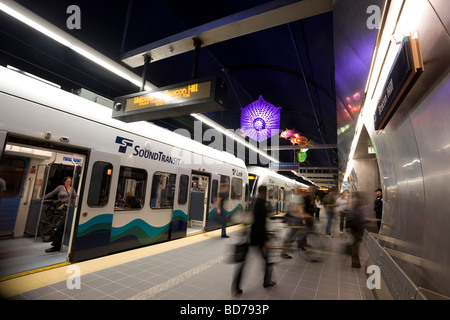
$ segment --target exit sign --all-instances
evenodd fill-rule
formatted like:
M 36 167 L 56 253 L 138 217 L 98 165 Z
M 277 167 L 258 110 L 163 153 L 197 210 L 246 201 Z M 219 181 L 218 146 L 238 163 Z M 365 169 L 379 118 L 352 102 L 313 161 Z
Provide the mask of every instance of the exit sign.
M 368 153 L 371 154 L 375 154 L 376 152 L 375 153 L 375 149 L 372 145 L 371 147 L 368 147 Z

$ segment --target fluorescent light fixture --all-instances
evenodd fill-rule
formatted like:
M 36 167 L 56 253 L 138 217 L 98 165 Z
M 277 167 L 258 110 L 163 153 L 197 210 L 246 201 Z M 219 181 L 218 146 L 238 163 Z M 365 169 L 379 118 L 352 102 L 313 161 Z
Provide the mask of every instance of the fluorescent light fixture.
M 229 130 L 219 125 L 205 116 L 201 114 L 191 114 L 191 116 L 205 124 L 217 130 L 223 134 L 231 138 L 237 142 L 254 151 L 269 160 L 274 162 L 278 162 L 280 161 L 257 148 L 253 145 L 249 143 L 242 138 L 236 135 Z
M 0 0 L 0 10 L 6 13 L 54 40 L 63 45 L 73 50 L 86 58 L 119 76 L 129 81 L 140 88 L 142 81 L 140 77 L 121 65 L 108 58 L 102 54 L 86 45 L 82 42 L 61 30 L 22 6 L 11 0 Z M 157 87 L 147 83 L 144 90 L 151 90 Z

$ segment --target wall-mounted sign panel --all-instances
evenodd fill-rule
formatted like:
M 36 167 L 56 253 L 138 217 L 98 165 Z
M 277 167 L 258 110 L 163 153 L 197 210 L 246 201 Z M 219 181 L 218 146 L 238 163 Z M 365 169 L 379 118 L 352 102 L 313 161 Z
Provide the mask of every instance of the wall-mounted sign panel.
M 374 126 L 376 131 L 384 128 L 392 117 L 402 101 L 423 71 L 423 64 L 419 41 L 419 39 L 413 39 L 410 37 L 405 37 L 390 72 L 377 105 L 374 116 Z
M 195 80 L 165 87 L 155 90 L 137 93 L 119 97 L 114 99 L 114 105 L 112 117 L 125 122 L 130 122 L 146 120 L 153 120 L 178 116 L 194 113 L 212 112 L 225 110 L 226 92 L 227 94 L 226 86 L 222 79 L 215 77 L 210 78 Z

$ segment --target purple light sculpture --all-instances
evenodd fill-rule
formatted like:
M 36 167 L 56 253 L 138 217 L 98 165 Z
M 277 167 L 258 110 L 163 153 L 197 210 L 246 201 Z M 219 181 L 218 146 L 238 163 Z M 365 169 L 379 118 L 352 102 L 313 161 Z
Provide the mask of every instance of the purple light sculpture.
M 249 137 L 259 142 L 267 139 L 276 134 L 280 131 L 280 113 L 281 107 L 277 107 L 267 102 L 261 96 L 258 100 L 241 109 L 241 130 Z

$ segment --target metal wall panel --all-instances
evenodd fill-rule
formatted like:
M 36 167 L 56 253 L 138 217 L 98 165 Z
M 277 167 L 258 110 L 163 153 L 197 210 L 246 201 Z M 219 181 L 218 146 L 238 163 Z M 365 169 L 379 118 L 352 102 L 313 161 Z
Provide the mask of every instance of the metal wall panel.
M 449 25 L 448 14 L 440 15 L 439 8 L 443 8 L 441 1 L 432 1 L 437 5 L 433 8 L 428 1 L 420 0 L 424 5 L 417 17 L 420 21 L 418 31 L 425 69 L 421 76 L 386 127 L 384 131 L 374 132 L 373 123 L 366 122 L 367 129 L 377 151 L 377 157 L 384 193 L 383 227 L 381 233 L 385 236 L 383 245 L 396 251 L 396 261 L 417 285 L 450 297 L 450 276 L 448 271 L 450 264 L 450 200 L 449 188 L 450 168 L 448 162 L 450 158 L 450 41 L 448 33 L 444 26 Z M 404 13 L 411 6 L 415 6 L 418 2 L 404 1 Z

